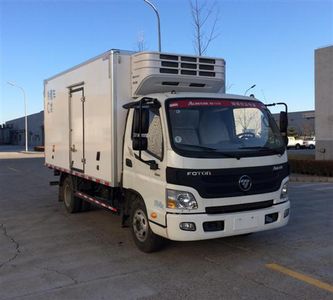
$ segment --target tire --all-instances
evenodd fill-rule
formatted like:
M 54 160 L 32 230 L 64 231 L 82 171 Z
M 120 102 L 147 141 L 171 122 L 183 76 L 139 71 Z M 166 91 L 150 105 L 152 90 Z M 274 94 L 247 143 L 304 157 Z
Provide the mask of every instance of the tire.
M 314 149 L 316 147 L 314 145 L 310 144 L 309 147 L 309 149 Z
M 58 189 L 58 202 L 62 202 L 64 201 L 63 196 L 64 198 L 64 194 L 63 183 L 60 183 Z
M 295 150 L 296 148 L 297 150 L 301 148 L 300 144 L 296 144 L 295 146 Z
M 82 206 L 82 200 L 77 197 L 74 196 L 74 191 L 73 184 L 71 176 L 67 176 L 64 181 L 62 191 L 63 189 L 63 198 L 65 207 L 68 213 L 75 213 L 80 211 Z
M 65 177 L 66 179 L 66 174 L 65 176 L 63 172 L 60 176 L 59 184 L 58 193 L 58 202 L 62 202 L 64 201 L 63 196 L 64 198 L 63 184 Z
M 153 233 L 150 228 L 145 205 L 143 201 L 140 197 L 136 197 L 132 205 L 131 213 L 130 218 L 130 223 L 132 235 L 135 243 L 138 248 L 142 251 L 148 253 L 156 251 L 160 249 L 163 245 L 163 238 Z
M 89 201 L 84 201 L 82 200 L 81 210 L 82 212 L 86 212 L 90 210 L 91 208 L 91 203 L 87 202 Z

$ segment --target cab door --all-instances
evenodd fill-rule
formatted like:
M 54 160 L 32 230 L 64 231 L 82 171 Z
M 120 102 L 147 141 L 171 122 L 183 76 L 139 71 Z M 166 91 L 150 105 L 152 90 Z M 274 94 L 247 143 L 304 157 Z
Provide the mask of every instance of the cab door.
M 148 132 L 143 135 L 147 138 L 147 150 L 142 150 L 140 155 L 140 150 L 133 150 L 133 139 L 135 135 L 133 128 L 133 124 L 134 114 L 139 113 L 139 110 L 130 109 L 129 114 L 125 138 L 124 153 L 124 187 L 134 190 L 140 194 L 145 203 L 149 220 L 160 225 L 165 226 L 165 186 L 166 188 L 165 178 L 166 160 L 164 156 L 164 140 L 160 110 L 157 108 L 149 108 L 149 121 Z M 150 217 L 153 212 L 157 214 L 157 217 L 153 219 Z

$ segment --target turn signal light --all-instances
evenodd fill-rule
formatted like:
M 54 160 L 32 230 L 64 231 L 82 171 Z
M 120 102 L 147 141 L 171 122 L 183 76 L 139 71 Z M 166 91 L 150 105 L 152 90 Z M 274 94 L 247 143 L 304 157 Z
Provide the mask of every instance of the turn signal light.
M 167 199 L 167 208 L 174 209 L 177 207 L 176 202 L 175 200 L 171 199 Z

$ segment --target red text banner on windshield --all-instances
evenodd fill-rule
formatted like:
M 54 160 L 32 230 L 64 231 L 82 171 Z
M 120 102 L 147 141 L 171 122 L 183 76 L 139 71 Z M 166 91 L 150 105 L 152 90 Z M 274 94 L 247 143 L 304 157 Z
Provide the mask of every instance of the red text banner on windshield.
M 215 100 L 205 99 L 185 100 L 181 99 L 183 100 L 174 100 L 170 102 L 169 107 L 171 109 L 191 108 L 192 107 L 213 107 L 211 106 L 220 107 L 228 107 L 249 108 L 265 108 L 265 105 L 260 102 L 253 101 L 231 100 L 219 100 L 221 99 Z

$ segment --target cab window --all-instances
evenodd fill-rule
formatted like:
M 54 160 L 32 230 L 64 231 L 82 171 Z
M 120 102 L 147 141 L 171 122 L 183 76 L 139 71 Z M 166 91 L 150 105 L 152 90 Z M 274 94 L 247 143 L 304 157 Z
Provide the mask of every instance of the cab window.
M 162 160 L 163 156 L 163 138 L 161 120 L 159 112 L 159 110 L 152 107 L 149 111 L 149 127 L 148 132 L 145 136 L 144 134 L 143 136 L 147 137 L 147 152 L 160 160 Z M 139 110 L 135 110 L 134 113 L 139 113 Z M 132 138 L 133 136 L 133 129 L 132 131 Z
M 148 142 L 148 147 L 147 152 L 148 152 L 159 159 L 162 160 L 163 154 L 163 138 L 161 122 L 159 111 L 156 109 L 151 109 L 149 112 L 149 128 L 147 136 Z

